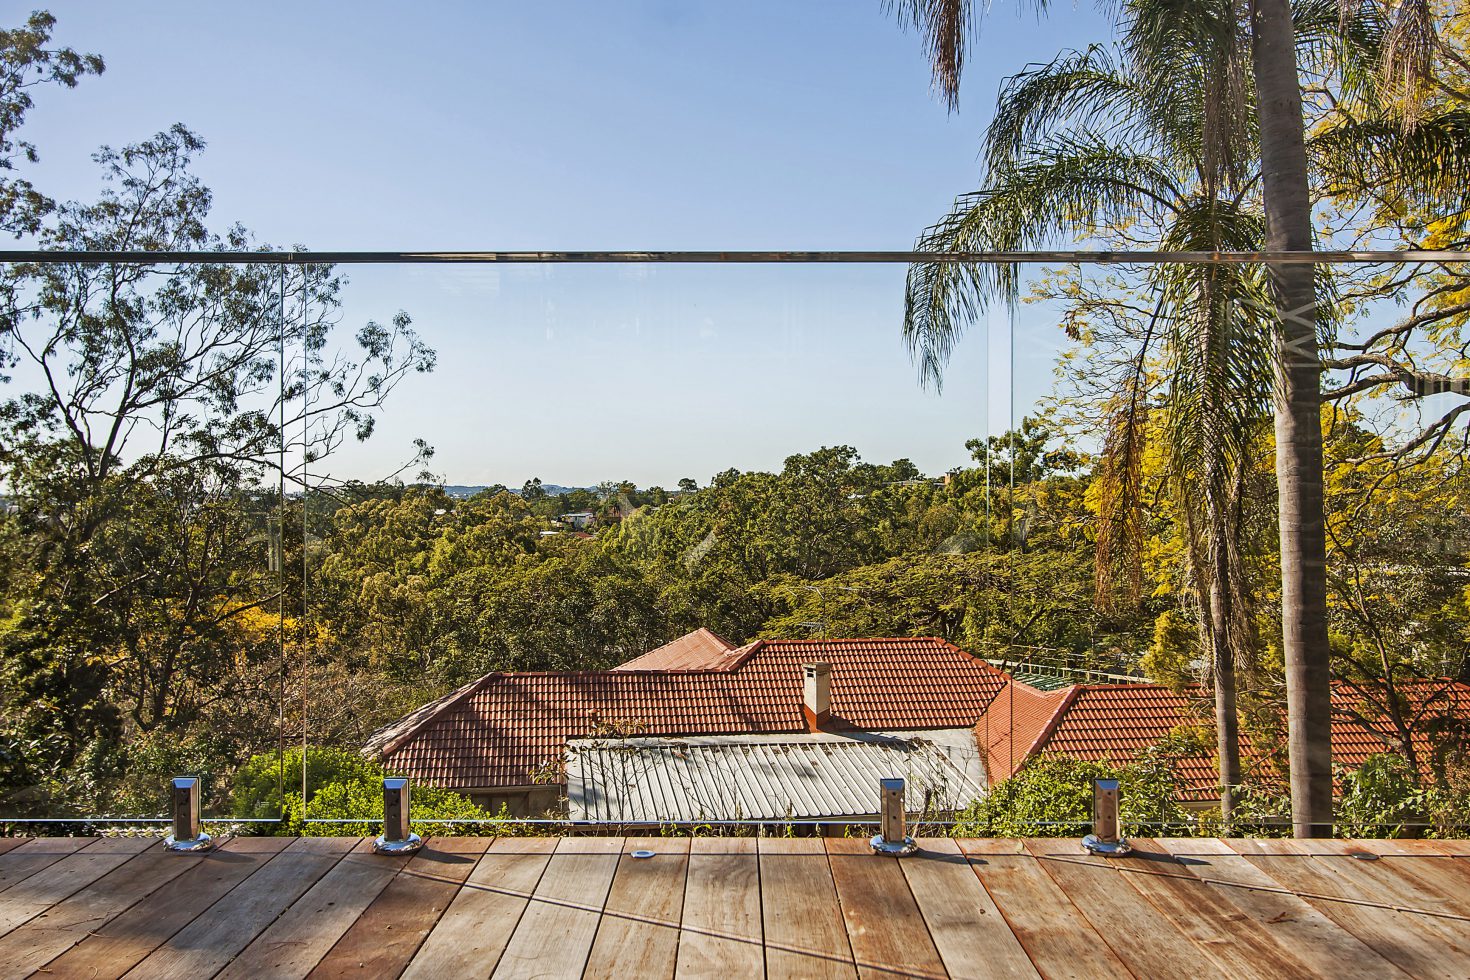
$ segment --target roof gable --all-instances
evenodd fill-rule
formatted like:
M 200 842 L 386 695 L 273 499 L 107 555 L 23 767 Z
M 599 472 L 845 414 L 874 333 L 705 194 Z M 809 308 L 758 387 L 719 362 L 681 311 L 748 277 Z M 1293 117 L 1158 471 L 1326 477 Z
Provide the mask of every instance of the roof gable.
M 376 733 L 364 748 L 399 773 L 437 785 L 464 788 L 559 782 L 558 766 L 567 740 L 592 734 L 659 735 L 773 734 L 807 731 L 802 709 L 802 664 L 822 660 L 832 666 L 832 714 L 836 725 L 869 730 L 902 730 L 973 727 L 1004 680 L 1001 672 L 938 638 L 760 641 L 733 652 L 740 662 L 728 669 L 491 673 Z

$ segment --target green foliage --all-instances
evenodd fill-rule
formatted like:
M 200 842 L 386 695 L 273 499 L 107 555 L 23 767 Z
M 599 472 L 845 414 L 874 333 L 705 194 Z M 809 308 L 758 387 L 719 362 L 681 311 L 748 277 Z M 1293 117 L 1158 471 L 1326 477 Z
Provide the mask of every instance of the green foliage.
M 1082 761 L 1067 756 L 1047 754 L 1031 761 L 1013 776 L 992 787 L 989 795 L 962 813 L 953 835 L 967 837 L 1077 836 L 1088 831 L 1092 823 L 1093 779 L 1116 778 L 1120 779 L 1120 820 L 1124 833 L 1154 836 L 1186 835 L 1191 829 L 1190 817 L 1177 801 L 1178 787 L 1167 763 L 1153 758 L 1127 764 Z
M 1339 770 L 1338 776 L 1342 786 L 1336 808 L 1337 834 L 1347 837 L 1396 837 L 1402 835 L 1407 825 L 1424 821 L 1433 805 L 1433 793 L 1421 787 L 1417 775 L 1405 759 L 1399 755 L 1384 753 L 1371 756 L 1356 770 Z
M 1140 668 L 1148 678 L 1178 691 L 1196 680 L 1191 662 L 1200 656 L 1198 628 L 1176 610 L 1170 609 L 1161 613 L 1155 620 L 1153 642 L 1140 660 Z
M 285 795 L 280 794 L 281 766 L 275 753 L 259 754 L 247 762 L 234 777 L 230 813 L 235 817 L 262 818 L 285 817 L 274 829 L 276 835 L 337 836 L 379 834 L 382 826 L 382 779 L 389 774 L 377 763 L 351 751 L 317 746 L 307 751 L 306 801 L 303 808 L 301 788 L 301 748 L 290 749 L 284 756 Z M 411 786 L 411 810 L 414 820 L 451 820 L 488 821 L 496 817 L 460 794 L 430 786 Z M 439 835 L 493 832 L 469 823 L 460 826 L 439 824 L 415 824 L 416 832 Z M 358 821 L 362 822 L 307 823 L 311 820 Z

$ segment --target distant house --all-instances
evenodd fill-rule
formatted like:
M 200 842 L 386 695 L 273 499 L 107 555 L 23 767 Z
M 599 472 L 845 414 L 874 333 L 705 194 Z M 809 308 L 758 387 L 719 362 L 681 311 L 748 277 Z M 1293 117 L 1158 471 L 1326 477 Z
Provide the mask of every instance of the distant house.
M 595 514 L 591 512 L 574 512 L 559 515 L 560 521 L 576 530 L 585 530 L 595 520 Z
M 482 805 L 526 816 L 556 811 L 577 820 L 630 823 L 863 818 L 876 810 L 878 779 L 901 775 L 909 781 L 911 804 L 937 813 L 958 810 L 1044 752 L 1125 763 L 1197 719 L 1204 691 L 1178 693 L 1153 683 L 1067 684 L 1046 689 L 1014 678 L 938 638 L 764 640 L 738 647 L 702 628 L 608 671 L 489 673 L 373 734 L 363 751 L 400 775 L 467 794 Z M 1390 748 L 1393 728 L 1371 710 L 1372 693 L 1340 682 L 1334 686 L 1333 758 L 1349 767 Z M 1450 681 L 1418 681 L 1401 687 L 1412 713 L 1470 724 L 1470 686 Z M 1207 752 L 1175 760 L 1183 801 L 1204 807 L 1217 800 L 1214 754 Z M 1259 751 L 1246 737 L 1241 752 L 1249 760 Z
M 431 703 L 372 735 L 363 752 L 381 759 L 394 773 L 468 794 L 482 805 L 526 815 L 560 809 L 562 799 L 588 820 L 611 804 L 652 823 L 697 811 L 709 819 L 854 816 L 794 791 L 818 787 L 832 806 L 866 784 L 871 803 L 862 813 L 875 811 L 879 778 L 907 774 L 916 781 L 915 801 L 928 789 L 934 804 L 963 805 L 984 791 L 985 767 L 972 728 L 1006 678 L 994 668 L 940 639 L 764 640 L 736 648 L 708 630 L 699 630 L 610 671 L 491 673 Z M 630 759 L 627 774 L 670 775 L 679 752 L 703 761 L 680 768 L 682 783 L 666 784 L 665 802 L 632 813 L 607 759 Z M 792 763 L 779 775 L 793 792 L 768 784 L 759 801 L 732 786 L 725 797 L 708 796 L 723 772 L 753 770 L 777 757 Z

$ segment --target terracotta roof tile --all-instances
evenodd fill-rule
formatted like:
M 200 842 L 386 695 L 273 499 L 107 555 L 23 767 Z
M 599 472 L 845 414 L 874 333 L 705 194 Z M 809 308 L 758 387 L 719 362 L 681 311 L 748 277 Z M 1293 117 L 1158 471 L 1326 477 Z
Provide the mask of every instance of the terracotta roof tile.
M 733 644 L 708 629 L 702 627 L 614 668 L 619 671 L 654 670 L 658 671 L 715 669 L 728 670 L 739 663 L 738 652 Z
M 942 640 L 930 638 L 852 640 L 760 641 L 732 653 L 739 664 L 726 670 L 618 670 L 598 672 L 492 673 L 376 733 L 364 750 L 382 757 L 395 772 L 435 785 L 462 788 L 529 784 L 560 761 L 567 739 L 587 736 L 600 723 L 634 734 L 689 735 L 803 732 L 801 663 L 824 661 L 832 664 L 832 713 L 835 724 L 874 730 L 972 727 L 1005 679 L 999 671 Z

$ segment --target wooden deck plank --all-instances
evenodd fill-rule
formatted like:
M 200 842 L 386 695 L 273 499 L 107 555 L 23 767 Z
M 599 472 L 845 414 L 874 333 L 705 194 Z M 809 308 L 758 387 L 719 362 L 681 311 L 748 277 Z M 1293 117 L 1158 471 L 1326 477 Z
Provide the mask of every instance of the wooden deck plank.
M 1346 856 L 1318 858 L 1333 868 L 1351 874 L 1359 874 L 1402 897 L 1401 904 L 1420 910 L 1451 912 L 1470 920 L 1470 863 L 1451 856 L 1397 853 L 1391 852 L 1375 861 L 1356 860 Z
M 1307 966 L 1273 934 L 1262 916 L 1245 912 L 1197 878 L 1190 875 L 1150 839 L 1134 840 L 1136 854 L 1129 858 L 1122 877 L 1176 924 L 1177 928 L 1208 953 L 1228 972 L 1238 976 L 1309 976 Z
M 1025 841 L 1028 851 L 1100 936 L 1135 976 L 1158 977 L 1225 977 L 1228 971 L 1121 877 L 1127 873 L 1128 861 L 1087 854 L 1075 839 L 1050 838 Z
M 1436 854 L 1457 857 L 1470 857 L 1470 840 L 1424 839 L 1411 839 L 1397 842 L 1410 852 L 1422 854 Z
M 281 854 L 234 888 L 154 950 L 125 975 L 136 980 L 194 980 L 216 974 L 359 842 L 357 838 L 300 838 L 292 842 Z
M 672 977 L 676 966 L 690 843 L 689 838 L 631 838 L 626 840 L 583 976 L 587 978 Z M 653 850 L 655 857 L 642 859 L 631 858 L 632 850 Z
M 0 895 L 0 936 L 10 932 L 53 906 L 95 882 L 157 842 L 139 838 L 103 838 L 20 881 Z
M 978 851 L 971 851 L 971 841 L 962 840 L 958 844 L 1037 970 L 1044 976 L 1127 976 L 1127 969 L 1080 912 L 1020 842 L 981 842 Z
M 1316 857 L 1312 859 L 1326 867 L 1343 882 L 1346 890 L 1352 896 L 1391 903 L 1417 923 L 1416 929 L 1442 937 L 1444 941 L 1470 952 L 1470 916 L 1466 915 L 1459 900 L 1453 897 L 1453 887 L 1442 890 L 1437 886 L 1438 876 L 1433 866 L 1435 862 L 1452 863 L 1454 859 L 1446 857 L 1411 858 L 1384 858 L 1374 861 L 1364 861 L 1341 855 Z M 1395 863 L 1411 863 L 1417 866 L 1412 873 L 1406 868 L 1395 870 Z
M 768 838 L 757 841 L 766 973 L 771 978 L 856 978 L 853 956 L 823 840 L 819 838 Z
M 96 842 L 99 838 L 33 838 L 21 846 L 0 855 L 0 894 L 4 892 L 23 880 Z
M 220 974 L 221 978 L 280 978 L 305 976 L 317 964 L 406 864 L 403 860 L 372 854 L 370 840 L 364 839 L 308 889 L 305 894 L 248 945 Z
M 59 957 L 45 964 L 45 976 L 91 980 L 112 980 L 124 974 L 201 913 L 285 850 L 292 839 L 271 837 L 267 838 L 238 838 L 229 842 L 226 847 L 201 854 L 169 854 L 186 869 L 171 881 L 165 900 L 139 902 L 92 933 Z
M 447 909 L 489 845 L 490 839 L 444 837 L 427 840 L 422 850 L 409 859 L 380 856 L 379 861 L 399 862 L 401 869 L 347 929 L 308 975 L 314 978 L 361 977 L 396 977 L 402 972 Z
M 404 980 L 437 980 L 444 977 L 488 976 L 498 963 L 557 844 L 554 838 L 499 838 L 493 841 L 403 974 Z
M 16 929 L 0 937 L 0 978 L 24 977 L 58 956 L 148 895 L 188 870 L 193 864 L 155 845 L 136 855 L 95 882 Z
M 1246 859 L 1283 886 L 1293 891 L 1345 930 L 1373 949 L 1382 957 L 1409 974 L 1420 977 L 1470 977 L 1470 956 L 1465 947 L 1447 943 L 1432 930 L 1420 930 L 1418 925 L 1427 918 L 1400 912 L 1382 902 L 1381 897 L 1357 893 L 1356 886 L 1310 855 L 1265 852 L 1253 846 L 1230 840 L 1231 845 L 1248 852 Z
M 1352 980 L 1403 976 L 1402 971 L 1305 901 L 1224 844 L 1219 845 L 1223 853 L 1201 853 L 1201 849 L 1184 839 L 1163 839 L 1155 842 L 1163 851 L 1173 856 L 1183 870 L 1213 886 L 1219 893 L 1243 911 L 1268 925 L 1275 936 L 1318 974 Z
M 603 909 L 619 862 L 623 841 L 619 838 L 561 838 L 496 967 L 494 978 L 575 977 L 583 972 L 596 934 Z
M 920 840 L 920 852 L 899 862 L 946 969 L 952 978 L 1010 977 L 1035 979 L 1039 974 L 955 841 L 947 838 Z
M 20 837 L 12 838 L 0 838 L 0 854 L 3 854 L 28 842 L 32 838 Z
M 757 842 L 752 838 L 698 838 L 692 839 L 675 976 L 683 978 L 710 977 L 726 980 L 735 977 L 764 977 L 763 931 Z
M 830 838 L 825 843 L 859 977 L 943 977 L 946 971 L 897 858 L 873 853 L 865 839 Z

